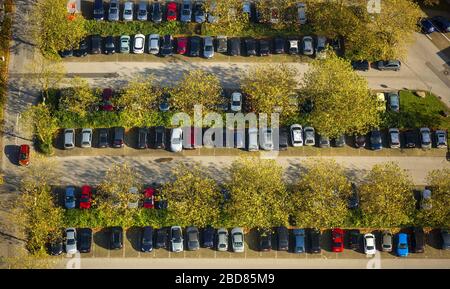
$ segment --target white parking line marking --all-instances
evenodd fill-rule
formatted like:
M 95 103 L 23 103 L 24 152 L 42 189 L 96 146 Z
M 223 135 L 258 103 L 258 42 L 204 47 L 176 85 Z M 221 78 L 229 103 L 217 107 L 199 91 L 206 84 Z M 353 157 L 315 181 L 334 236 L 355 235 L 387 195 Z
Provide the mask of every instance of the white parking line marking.
M 440 33 L 446 40 L 450 42 L 450 40 L 444 33 L 440 32 Z
M 427 34 L 424 35 L 431 40 L 433 39 Z

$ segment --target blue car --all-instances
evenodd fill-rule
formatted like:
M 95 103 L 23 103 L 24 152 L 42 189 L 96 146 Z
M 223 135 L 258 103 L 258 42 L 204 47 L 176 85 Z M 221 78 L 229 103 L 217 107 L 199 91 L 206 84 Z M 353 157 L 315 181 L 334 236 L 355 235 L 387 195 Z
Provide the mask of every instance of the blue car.
M 400 233 L 399 235 L 398 233 L 397 248 L 397 255 L 400 257 L 407 257 L 408 255 L 408 235 L 404 233 Z
M 65 195 L 65 207 L 68 209 L 74 209 L 76 205 L 75 202 L 75 188 L 70 186 L 66 188 Z
M 429 34 L 435 32 L 435 28 L 431 21 L 429 19 L 423 18 L 420 23 L 421 25 L 422 32 L 425 34 Z
M 304 253 L 306 252 L 305 245 L 305 230 L 303 229 L 294 229 L 293 232 L 294 237 L 295 241 L 294 253 Z

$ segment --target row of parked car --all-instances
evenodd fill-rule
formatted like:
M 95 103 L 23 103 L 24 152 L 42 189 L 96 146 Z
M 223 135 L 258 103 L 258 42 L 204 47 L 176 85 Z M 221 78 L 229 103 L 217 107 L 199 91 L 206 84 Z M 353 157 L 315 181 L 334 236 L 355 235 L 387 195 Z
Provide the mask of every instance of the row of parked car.
M 154 249 L 167 248 L 170 242 L 170 252 L 182 252 L 185 248 L 191 252 L 203 248 L 207 248 L 225 252 L 230 251 L 240 253 L 245 252 L 244 235 L 244 229 L 240 227 L 233 228 L 230 232 L 227 228 L 214 228 L 209 226 L 201 230 L 194 226 L 187 227 L 183 234 L 183 229 L 179 226 L 157 229 L 147 226 L 140 229 L 140 251 L 145 252 L 150 252 Z M 290 251 L 294 253 L 309 253 L 316 254 L 321 253 L 321 240 L 322 234 L 319 229 L 292 229 L 283 226 L 272 229 L 257 229 L 257 243 L 260 251 L 270 251 L 274 247 L 279 251 Z M 425 233 L 421 227 L 412 227 L 411 234 L 405 233 L 392 234 L 389 230 L 384 230 L 381 234 L 379 244 L 380 251 L 387 252 L 395 252 L 397 256 L 404 257 L 408 256 L 409 252 L 420 253 L 425 252 Z M 347 248 L 356 251 L 363 250 L 366 255 L 376 255 L 377 247 L 376 236 L 371 233 L 363 234 L 357 229 L 345 230 L 335 227 L 331 232 L 331 250 L 337 253 L 344 252 L 345 235 L 347 234 Z M 92 230 L 88 228 L 77 229 L 68 227 L 65 231 L 64 245 L 66 253 L 70 254 L 90 252 L 92 241 Z M 119 227 L 111 227 L 109 231 L 109 246 L 111 250 L 123 249 L 123 229 Z M 441 229 L 440 233 L 441 239 L 441 249 L 450 251 L 450 235 L 448 229 Z M 63 240 L 58 240 L 49 244 L 50 255 L 60 255 L 63 251 Z M 272 245 L 273 238 L 277 244 Z
M 433 16 L 435 17 L 427 18 L 422 18 L 420 22 L 420 26 L 423 33 L 428 34 L 438 31 L 444 33 L 449 33 L 450 31 L 450 21 L 446 18 L 443 16 Z

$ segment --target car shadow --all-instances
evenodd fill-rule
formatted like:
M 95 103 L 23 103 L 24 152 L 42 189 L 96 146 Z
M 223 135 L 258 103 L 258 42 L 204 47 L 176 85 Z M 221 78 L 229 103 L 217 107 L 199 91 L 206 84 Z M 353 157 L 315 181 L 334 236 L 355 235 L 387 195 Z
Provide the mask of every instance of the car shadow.
M 11 163 L 11 164 L 18 165 L 19 159 L 18 157 L 20 146 L 16 145 L 6 145 L 4 149 L 4 153 L 5 155 Z
M 110 228 L 104 228 L 99 231 L 95 233 L 94 232 L 93 240 L 96 245 L 102 248 L 109 250 L 110 248 L 109 240 L 110 232 Z
M 258 236 L 259 234 L 257 229 L 255 228 L 253 228 L 246 234 L 245 239 L 245 240 L 249 249 L 255 251 L 259 251 L 258 240 Z
M 140 245 L 141 233 L 141 228 L 136 226 L 132 226 L 134 227 L 130 227 L 126 232 L 126 237 L 130 243 L 132 247 L 135 251 L 141 251 Z
M 433 229 L 427 233 L 425 240 L 426 238 L 426 245 L 438 250 L 442 249 L 442 243 L 441 234 L 441 230 L 439 229 Z
M 326 229 L 322 231 L 320 243 L 322 249 L 328 252 L 332 252 L 332 229 Z

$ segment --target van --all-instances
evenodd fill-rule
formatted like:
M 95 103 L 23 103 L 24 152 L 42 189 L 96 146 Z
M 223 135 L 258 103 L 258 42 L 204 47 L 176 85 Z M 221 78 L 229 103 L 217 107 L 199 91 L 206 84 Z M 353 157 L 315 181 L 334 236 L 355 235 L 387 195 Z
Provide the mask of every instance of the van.
M 103 0 L 95 0 L 94 3 L 94 5 L 93 16 L 95 20 L 104 20 L 104 7 Z
M 258 141 L 258 129 L 256 128 L 249 128 L 248 131 L 248 151 L 257 151 L 259 150 Z
M 65 129 L 64 132 L 64 149 L 73 149 L 75 146 L 75 130 L 73 129 Z

